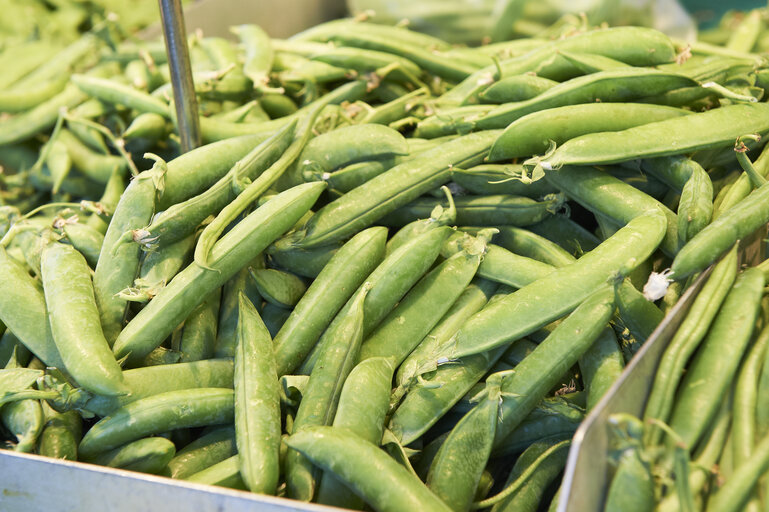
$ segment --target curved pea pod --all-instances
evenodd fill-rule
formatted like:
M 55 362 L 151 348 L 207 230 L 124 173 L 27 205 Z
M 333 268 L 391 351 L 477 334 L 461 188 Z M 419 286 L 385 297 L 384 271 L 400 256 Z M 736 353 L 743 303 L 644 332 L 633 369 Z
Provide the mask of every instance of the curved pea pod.
M 530 231 L 556 243 L 576 257 L 580 257 L 585 252 L 592 250 L 600 244 L 600 240 L 593 234 L 567 217 L 562 215 L 556 215 L 545 218 L 547 219 L 527 227 Z
M 4 247 L 0 247 L 0 287 L 3 291 L 0 295 L 0 320 L 18 339 L 22 344 L 47 365 L 63 369 L 64 365 L 54 341 L 47 315 L 45 297 L 37 282 L 24 267 L 12 258 Z
M 235 368 L 234 382 L 235 398 L 235 431 L 242 478 L 250 491 L 266 494 L 274 494 L 278 484 L 279 468 L 279 451 L 281 439 L 281 422 L 278 380 L 271 338 L 258 313 L 245 295 L 241 294 L 239 298 L 239 310 L 238 337 L 234 360 Z
M 250 274 L 248 266 L 241 269 L 223 285 L 218 318 L 218 324 L 216 334 L 215 357 L 233 357 L 236 345 L 239 296 L 241 292 L 245 294 L 253 304 L 261 306 L 263 301 Z M 258 267 L 264 267 L 264 256 L 260 254 L 249 264 Z
M 656 209 L 637 217 L 591 252 L 584 255 L 574 263 L 558 269 L 501 300 L 470 318 L 458 333 L 448 349 L 450 357 L 459 357 L 485 351 L 530 333 L 567 313 L 599 287 L 621 270 L 628 271 L 650 256 L 662 240 L 666 224 L 664 215 Z
M 700 166 L 694 168 L 691 176 L 683 188 L 678 208 L 678 234 L 681 247 L 683 246 L 710 223 L 713 211 L 713 186 L 709 176 Z
M 693 237 L 681 250 L 674 260 L 671 268 L 673 276 L 679 280 L 701 270 L 714 261 L 738 240 L 747 236 L 769 221 L 769 209 L 765 207 L 769 191 L 769 186 L 763 185 L 749 194 L 744 200 L 723 213 L 710 224 L 706 226 Z
M 195 308 L 189 316 L 185 319 L 177 349 L 181 354 L 180 361 L 185 363 L 214 357 L 219 309 L 220 309 L 221 290 L 217 289 L 210 293 L 202 303 Z
M 77 461 L 77 447 L 82 435 L 82 417 L 75 411 L 67 411 L 63 413 L 59 413 L 44 404 L 45 425 L 38 439 L 37 453 L 42 456 Z
M 201 193 L 185 201 L 172 205 L 167 209 L 155 216 L 142 233 L 140 243 L 149 247 L 162 246 L 175 242 L 191 234 L 211 215 L 216 215 L 237 197 L 236 184 L 250 182 L 275 163 L 286 150 L 293 139 L 296 121 L 290 123 L 266 140 L 258 145 L 241 159 L 237 161 L 226 174 Z
M 135 288 L 148 288 L 147 293 L 153 296 L 177 274 L 190 259 L 195 241 L 195 236 L 192 234 L 176 242 L 146 253 L 140 267 L 139 274 L 135 282 Z
M 485 249 L 485 240 L 473 239 L 463 250 L 447 259 L 419 281 L 414 287 L 384 319 L 365 341 L 360 349 L 360 359 L 364 360 L 371 357 L 387 357 L 397 367 L 428 333 L 447 311 L 474 277 Z
M 664 315 L 662 311 L 635 288 L 629 279 L 625 279 L 615 287 L 615 298 L 618 308 L 619 316 L 624 326 L 628 328 L 632 336 L 641 343 L 645 342 L 663 319 Z
M 640 167 L 643 172 L 647 172 L 667 185 L 676 192 L 681 193 L 686 184 L 696 168 L 701 168 L 700 164 L 689 158 L 681 156 L 670 156 L 668 157 L 650 158 L 641 160 Z
M 661 203 L 620 180 L 606 173 L 590 167 L 574 168 L 570 167 L 555 171 L 548 171 L 545 176 L 546 180 L 559 188 L 569 197 L 573 199 L 589 210 L 606 216 L 621 225 L 651 209 L 657 209 L 663 213 L 667 219 L 667 230 L 660 248 L 669 256 L 675 256 L 678 250 L 678 220 L 676 215 Z
M 551 439 L 561 439 L 571 437 L 585 417 L 585 411 L 581 408 L 569 403 L 561 397 L 543 399 L 532 412 L 513 430 L 507 436 L 496 443 L 492 456 L 494 458 L 507 457 L 521 452 L 536 442 Z
M 185 477 L 184 480 L 195 483 L 229 488 L 243 490 L 247 490 L 240 473 L 240 465 L 239 456 L 236 454 L 222 461 L 212 465 L 200 471 Z
M 44 425 L 43 411 L 39 400 L 29 399 L 24 399 L 5 404 L 0 411 L 0 419 L 5 429 L 13 435 L 17 443 L 13 446 L 14 451 L 29 453 L 33 452 Z
M 325 186 L 319 183 L 311 183 L 295 187 L 274 197 L 240 222 L 215 244 L 211 253 L 209 264 L 211 268 L 207 269 L 192 263 L 182 271 L 143 309 L 125 327 L 116 340 L 114 350 L 118 357 L 129 355 L 131 359 L 141 358 L 159 345 L 194 308 L 205 299 L 206 295 L 221 285 L 249 262 L 253 255 L 262 251 L 279 236 L 289 229 L 315 202 Z
M 366 441 L 339 427 L 319 427 L 308 428 L 289 437 L 286 441 L 291 448 L 299 451 L 320 467 L 334 474 L 357 494 L 376 509 L 385 512 L 393 512 L 406 510 L 438 511 L 445 512 L 452 510 L 425 487 L 420 480 L 382 451 L 374 444 Z
M 183 448 L 168 462 L 169 476 L 173 478 L 183 479 L 225 460 L 237 454 L 234 428 L 229 425 L 215 428 L 191 442 Z
M 110 350 L 99 323 L 99 316 L 88 266 L 84 258 L 74 248 L 53 241 L 44 247 L 41 260 L 42 278 L 46 304 L 53 337 L 66 369 L 82 387 L 95 393 L 107 395 L 116 395 L 128 393 L 121 369 Z
M 295 168 L 288 171 L 293 184 L 300 182 L 313 174 L 331 172 L 348 164 L 382 157 L 390 155 L 403 155 L 408 154 L 408 146 L 405 138 L 397 131 L 384 125 L 374 124 L 364 124 L 340 128 L 318 136 L 309 141 L 298 157 Z
M 536 234 L 526 229 L 510 226 L 498 226 L 498 232 L 494 239 L 500 246 L 516 254 L 530 258 L 556 267 L 560 267 L 572 263 L 575 259 L 573 255 L 557 244 L 542 236 Z
M 245 24 L 232 27 L 231 30 L 240 39 L 241 43 L 245 50 L 243 70 L 244 74 L 250 79 L 256 88 L 266 85 L 269 80 L 269 73 L 272 67 L 274 52 L 270 38 L 266 32 L 260 27 L 254 24 Z
M 364 315 L 363 302 L 370 288 L 369 284 L 364 284 L 356 294 L 349 310 L 341 321 L 329 328 L 332 332 L 331 341 L 320 354 L 318 362 L 313 369 L 294 421 L 293 430 L 294 435 L 310 427 L 331 424 L 336 411 L 340 393 L 344 382 L 357 361 L 363 337 L 363 321 Z M 286 480 L 289 496 L 306 501 L 311 500 L 315 494 L 317 482 L 317 476 L 310 463 L 298 451 L 289 451 L 286 456 Z
M 632 103 L 586 103 L 575 105 L 568 105 L 533 112 L 517 119 L 506 127 L 503 133 L 494 144 L 489 153 L 489 160 L 493 162 L 508 159 L 526 157 L 544 153 L 553 142 L 559 145 L 578 136 L 598 132 L 614 132 L 645 124 L 690 115 L 689 111 L 672 107 Z M 575 123 L 573 119 L 579 119 L 580 123 Z
M 544 78 L 531 74 L 522 74 L 503 78 L 495 82 L 483 91 L 479 96 L 480 102 L 498 104 L 512 102 L 526 101 L 544 92 L 557 85 L 558 82 Z
M 302 248 L 313 248 L 341 239 L 371 224 L 383 216 L 415 199 L 420 195 L 444 183 L 450 179 L 449 171 L 452 166 L 469 166 L 479 163 L 499 132 L 495 131 L 487 131 L 458 138 L 423 153 L 419 157 L 394 167 L 318 210 L 303 229 L 303 236 L 294 244 Z
M 360 438 L 377 445 L 382 439 L 385 417 L 389 408 L 390 388 L 394 368 L 386 358 L 372 358 L 357 364 L 350 373 L 343 386 L 333 423 L 334 427 L 347 428 Z M 319 484 L 316 499 L 318 503 L 342 508 L 359 509 L 363 508 L 363 501 L 353 493 L 331 473 L 325 472 Z
M 458 511 L 469 510 L 483 471 L 490 455 L 498 418 L 499 404 L 503 398 L 500 392 L 501 374 L 493 374 L 487 380 L 485 390 L 473 400 L 480 402 L 456 424 L 438 451 L 431 465 L 427 478 L 427 487 L 446 503 L 450 503 L 452 509 Z
M 167 209 L 171 205 L 184 201 L 201 193 L 227 173 L 236 163 L 259 144 L 267 139 L 270 135 L 258 134 L 250 135 L 246 134 L 202 146 L 183 154 L 167 163 L 167 170 L 164 177 L 165 187 L 162 194 L 158 199 L 157 207 L 158 211 Z
M 113 215 L 106 233 L 94 274 L 93 283 L 96 301 L 104 334 L 111 346 L 121 330 L 128 302 L 116 295 L 123 290 L 131 287 L 139 270 L 141 251 L 140 246 L 132 242 L 123 240 L 124 234 L 146 226 L 155 210 L 156 198 L 156 181 L 161 171 L 156 166 L 151 171 L 146 171 L 133 179 L 122 195 Z
M 103 234 L 87 225 L 79 223 L 65 223 L 62 229 L 67 238 L 70 242 L 85 258 L 91 268 L 95 268 L 97 264 L 104 238 Z
M 174 456 L 176 451 L 174 444 L 170 441 L 162 437 L 150 437 L 130 442 L 123 446 L 101 453 L 89 461 L 104 466 L 153 474 L 160 473 Z
M 516 461 L 505 484 L 505 494 L 510 487 L 515 488 L 504 497 L 498 496 L 490 500 L 498 500 L 491 509 L 494 512 L 535 512 L 545 497 L 549 486 L 555 481 L 564 468 L 568 453 L 567 444 L 563 443 L 564 437 L 540 441 L 533 444 L 524 451 Z
M 64 129 L 60 131 L 56 140 L 66 146 L 68 154 L 74 167 L 91 180 L 106 184 L 115 168 L 125 171 L 127 165 L 125 160 L 121 157 L 110 155 L 103 155 L 93 151 L 68 130 Z
M 459 196 L 454 201 L 456 208 L 456 222 L 460 225 L 486 226 L 507 225 L 527 226 L 541 221 L 546 217 L 555 213 L 563 204 L 564 198 L 556 194 L 551 194 L 539 201 L 524 197 L 504 195 L 469 196 Z M 428 218 L 437 204 L 434 198 L 425 197 L 418 199 L 380 219 L 379 222 L 388 225 L 404 225 L 409 222 L 421 218 Z
M 587 393 L 587 410 L 591 410 L 597 404 L 612 385 L 619 377 L 625 366 L 624 358 L 613 329 L 608 327 L 603 330 L 594 343 L 582 356 L 579 360 L 579 367 Z
M 135 401 L 116 410 L 93 425 L 83 438 L 78 449 L 82 457 L 89 458 L 132 441 L 148 436 L 176 429 L 231 423 L 234 418 L 234 394 L 232 389 L 210 388 L 198 388 L 165 392 Z
M 604 508 L 605 512 L 634 511 L 652 511 L 654 504 L 654 492 L 651 471 L 647 464 L 641 460 L 638 449 L 630 448 L 622 457 L 615 473 L 608 491 L 607 501 Z
M 443 226 L 453 226 L 456 222 L 456 210 L 453 198 L 448 188 L 444 186 L 442 189 L 446 195 L 449 202 L 449 207 L 444 209 L 442 205 L 436 205 L 431 212 L 429 217 L 425 219 L 418 219 L 407 224 L 395 233 L 387 243 L 386 249 L 388 255 L 396 249 L 406 243 L 413 238 L 427 231 Z
M 515 164 L 482 164 L 466 169 L 457 168 L 452 170 L 452 180 L 463 188 L 476 195 L 503 194 L 533 198 L 538 198 L 558 191 L 544 180 L 525 182 L 515 178 L 519 178 L 525 174 L 523 166 Z
M 532 159 L 530 165 L 541 165 L 544 170 L 557 169 L 565 165 L 583 165 L 616 163 L 634 159 L 686 154 L 702 149 L 730 147 L 737 138 L 746 133 L 766 134 L 769 130 L 769 106 L 765 103 L 734 104 L 704 112 L 643 125 L 616 132 L 604 132 L 585 135 L 572 139 L 544 157 Z
M 501 390 L 507 398 L 501 405 L 501 421 L 496 430 L 496 444 L 503 439 L 523 421 L 552 387 L 558 384 L 561 377 L 591 346 L 606 326 L 614 310 L 613 291 L 609 286 L 604 286 L 592 294 L 552 331 L 550 335 L 517 365 L 514 372 L 503 379 Z
M 570 105 L 589 103 L 598 101 L 605 102 L 622 102 L 687 86 L 696 86 L 697 82 L 688 77 L 679 74 L 643 68 L 628 67 L 593 73 L 564 82 L 527 101 L 506 104 L 498 107 L 475 121 L 475 126 L 479 129 L 488 129 L 503 128 L 522 117 L 537 111 Z
M 283 375 L 292 372 L 306 356 L 336 313 L 341 309 L 356 289 L 380 262 L 384 256 L 384 248 L 387 232 L 385 228 L 375 227 L 363 231 L 355 236 L 338 250 L 328 263 L 320 272 L 276 336 L 274 342 L 278 374 Z
M 299 301 L 307 290 L 307 286 L 301 278 L 293 274 L 274 269 L 265 269 L 250 269 L 250 273 L 261 296 L 267 301 L 278 307 L 289 308 L 293 308 Z
M 310 181 L 312 180 L 307 178 L 318 178 L 328 183 L 330 189 L 342 193 L 350 192 L 349 191 L 391 168 L 396 164 L 396 158 L 392 157 L 385 157 L 383 158 L 353 163 L 345 166 L 332 173 L 321 172 L 320 169 L 307 172 L 304 179 Z
M 266 252 L 277 266 L 287 270 L 297 275 L 310 278 L 316 278 L 342 246 L 339 243 L 308 250 L 290 247 L 287 247 L 287 240 L 279 240 L 268 248 Z
M 712 400 L 713 395 L 718 396 L 726 392 L 734 377 L 750 340 L 763 291 L 764 279 L 762 271 L 751 267 L 738 276 L 733 287 L 727 296 L 709 332 L 691 364 L 682 382 L 671 417 L 670 426 L 677 433 L 688 448 L 692 449 L 702 434 L 709 421 L 716 413 L 719 403 Z

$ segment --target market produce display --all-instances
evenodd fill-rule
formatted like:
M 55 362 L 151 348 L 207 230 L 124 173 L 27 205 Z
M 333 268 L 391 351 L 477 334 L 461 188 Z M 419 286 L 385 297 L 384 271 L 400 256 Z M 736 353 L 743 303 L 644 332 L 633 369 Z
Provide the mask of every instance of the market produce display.
M 554 510 L 572 435 L 690 283 L 712 264 L 717 263 L 661 363 L 644 418 L 613 417 L 619 457 L 606 509 L 628 510 L 625 505 L 717 510 L 759 503 L 758 479 L 769 466 L 760 384 L 767 343 L 763 269 L 737 270 L 738 244 L 769 222 L 769 153 L 762 138 L 769 134 L 767 13 L 730 14 L 698 43 L 686 44 L 647 27 L 588 27 L 585 21 L 566 16 L 539 36 L 462 48 L 408 29 L 348 18 L 329 22 L 280 41 L 253 24 L 233 27 L 233 40 L 194 34 L 188 39 L 204 145 L 181 155 L 163 42 L 136 42 L 113 16 L 94 19 L 84 32 L 28 69 L 21 63 L 39 41 L 5 48 L 0 58 L 13 71 L 0 88 L 0 420 L 5 448 L 352 509 L 400 510 Z M 722 470 L 718 482 L 704 469 L 717 462 Z

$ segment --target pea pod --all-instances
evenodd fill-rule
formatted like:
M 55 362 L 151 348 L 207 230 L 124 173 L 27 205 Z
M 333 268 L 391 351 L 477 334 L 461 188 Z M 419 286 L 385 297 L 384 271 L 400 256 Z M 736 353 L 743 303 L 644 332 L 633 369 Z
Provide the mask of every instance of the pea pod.
M 83 457 L 90 458 L 129 442 L 151 435 L 175 429 L 229 423 L 233 422 L 234 396 L 232 389 L 208 388 L 171 391 L 141 399 L 121 407 L 92 426 L 80 442 L 79 451 Z
M 519 118 L 507 126 L 490 150 L 489 161 L 499 161 L 512 158 L 526 157 L 545 152 L 553 141 L 558 145 L 578 136 L 598 132 L 618 131 L 649 123 L 689 115 L 688 111 L 672 107 L 629 103 L 604 103 L 600 102 L 561 106 L 533 112 Z M 579 118 L 579 123 L 572 122 Z
M 220 307 L 221 290 L 215 290 L 199 305 L 193 311 L 184 321 L 184 325 L 178 345 L 178 350 L 181 354 L 180 361 L 187 362 L 213 358 L 214 354 L 217 330 L 217 318 Z
M 350 296 L 352 291 L 363 283 L 364 279 L 383 258 L 386 230 L 374 227 L 363 231 L 355 236 L 340 249 L 318 275 L 276 336 L 274 341 L 278 372 L 281 376 L 291 372 L 309 352 L 313 343 L 319 338 L 324 329 Z
M 24 399 L 5 404 L 0 411 L 0 421 L 6 430 L 12 434 L 16 440 L 13 450 L 24 453 L 30 453 L 34 451 L 38 438 L 43 430 L 44 422 L 43 414 L 40 401 L 33 399 Z
M 162 437 L 149 437 L 131 442 L 125 445 L 100 454 L 91 461 L 99 465 L 153 474 L 160 473 L 174 456 L 176 451 L 173 443 Z
M 494 131 L 488 131 L 459 138 L 440 145 L 436 148 L 425 152 L 419 157 L 394 167 L 353 190 L 319 210 L 310 220 L 305 227 L 303 237 L 294 243 L 298 246 L 304 248 L 316 247 L 345 237 L 369 225 L 386 214 L 409 202 L 425 192 L 449 180 L 449 170 L 451 166 L 471 165 L 478 163 L 498 133 Z
M 293 435 L 314 426 L 330 425 L 333 421 L 343 383 L 356 363 L 363 338 L 363 302 L 370 288 L 365 284 L 355 296 L 348 313 L 343 320 L 329 329 L 333 329 L 332 343 L 328 344 L 320 355 L 318 363 L 313 369 L 294 422 Z M 286 479 L 289 496 L 306 501 L 311 500 L 316 490 L 316 476 L 310 463 L 298 451 L 290 451 L 286 456 Z
M 223 426 L 215 428 L 199 437 L 177 452 L 175 456 L 168 462 L 169 477 L 183 479 L 205 469 L 236 455 L 237 451 L 233 426 Z
M 277 375 L 271 339 L 256 310 L 242 293 L 239 300 L 238 342 L 234 358 L 235 368 L 234 384 L 235 396 L 235 431 L 242 478 L 250 491 L 266 494 L 274 494 L 278 484 L 280 435 L 280 404 Z
M 664 214 L 652 210 L 635 218 L 597 248 L 583 256 L 573 264 L 557 269 L 546 276 L 526 286 L 470 318 L 450 343 L 449 352 L 451 357 L 460 357 L 488 350 L 534 331 L 566 313 L 597 288 L 620 270 L 628 271 L 647 258 L 660 243 L 666 224 Z
M 696 165 L 692 170 L 692 174 L 682 190 L 677 213 L 678 221 L 678 234 L 681 247 L 683 246 L 710 223 L 713 211 L 713 186 L 709 176 L 700 166 Z
M 41 261 L 42 277 L 47 309 L 53 337 L 66 369 L 83 388 L 96 393 L 111 396 L 128 393 L 121 370 L 111 351 L 99 323 L 99 316 L 88 266 L 84 258 L 73 247 L 55 242 L 51 242 L 43 248 Z
M 293 308 L 299 301 L 307 290 L 307 286 L 301 278 L 293 274 L 274 269 L 268 269 L 252 269 L 250 273 L 260 294 L 265 300 L 278 307 L 289 308 Z
M 463 188 L 476 195 L 499 194 L 505 194 L 529 197 L 534 199 L 558 191 L 544 180 L 525 182 L 518 179 L 524 175 L 523 167 L 519 164 L 483 164 L 466 169 L 452 169 L 452 180 Z
M 62 413 L 57 412 L 47 405 L 44 405 L 45 424 L 38 440 L 37 453 L 42 456 L 77 461 L 77 447 L 82 435 L 82 417 L 75 411 L 69 411 Z
M 604 215 L 621 225 L 650 209 L 659 209 L 667 219 L 667 230 L 660 248 L 669 256 L 675 256 L 678 250 L 678 220 L 675 214 L 662 204 L 631 186 L 608 174 L 593 168 L 586 167 L 574 168 L 570 167 L 557 171 L 550 171 L 546 173 L 545 178 L 548 182 L 564 191 L 567 195 L 591 211 Z
M 261 254 L 246 267 L 240 270 L 223 285 L 218 318 L 218 324 L 216 334 L 215 357 L 232 357 L 236 346 L 239 296 L 241 292 L 246 294 L 253 304 L 261 306 L 263 300 L 257 289 L 249 271 L 249 266 L 263 266 L 263 258 Z
M 291 448 L 300 452 L 322 468 L 333 473 L 356 493 L 375 508 L 383 512 L 393 512 L 405 510 L 414 510 L 447 512 L 451 509 L 425 487 L 419 479 L 392 459 L 375 445 L 355 436 L 341 428 L 317 426 L 308 428 L 289 437 L 286 442 Z M 391 492 L 396 487 L 400 492 Z
M 389 407 L 390 385 L 392 380 L 393 368 L 389 361 L 384 358 L 371 358 L 356 365 L 348 376 L 342 389 L 333 423 L 334 427 L 347 428 L 366 441 L 376 444 L 382 439 L 385 417 Z M 359 510 L 363 504 L 362 500 L 354 494 L 331 473 L 325 472 L 318 487 L 316 501 L 322 504 Z M 366 390 L 365 394 L 360 392 Z
M 261 87 L 266 85 L 269 80 L 269 72 L 272 66 L 274 54 L 270 38 L 263 29 L 256 25 L 252 24 L 234 26 L 231 30 L 237 35 L 245 49 L 244 73 L 253 83 L 256 88 Z
M 531 159 L 528 165 L 540 165 L 544 170 L 558 169 L 565 165 L 580 165 L 617 163 L 633 159 L 685 154 L 702 149 L 728 147 L 739 137 L 747 133 L 769 133 L 769 105 L 762 103 L 730 105 L 696 114 L 655 122 L 616 132 L 603 132 L 579 136 L 570 140 L 542 158 Z
M 237 454 L 191 475 L 186 476 L 184 480 L 191 482 L 207 485 L 212 485 L 236 489 L 247 490 L 240 474 L 240 464 L 239 457 Z
M 85 258 L 91 268 L 95 268 L 97 264 L 99 255 L 103 244 L 104 236 L 99 232 L 86 224 L 78 223 L 65 223 L 62 229 L 67 238 L 70 242 Z
M 489 86 L 479 95 L 479 99 L 483 102 L 497 104 L 512 102 L 525 101 L 530 99 L 544 92 L 557 85 L 558 82 L 534 75 L 522 74 L 503 78 Z
M 192 263 L 175 277 L 119 334 L 113 349 L 119 358 L 130 354 L 130 359 L 141 358 L 161 343 L 186 316 L 212 291 L 247 264 L 254 254 L 259 253 L 295 223 L 314 203 L 325 185 L 318 183 L 311 183 L 298 186 L 283 193 L 270 200 L 240 222 L 213 247 L 210 263 L 211 269 L 207 269 Z

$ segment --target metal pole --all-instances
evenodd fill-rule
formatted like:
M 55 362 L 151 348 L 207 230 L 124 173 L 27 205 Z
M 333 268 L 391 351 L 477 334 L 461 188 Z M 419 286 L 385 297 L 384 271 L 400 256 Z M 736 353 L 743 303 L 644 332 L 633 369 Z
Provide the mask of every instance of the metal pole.
M 186 32 L 182 8 L 180 0 L 159 0 L 161 19 L 169 65 L 174 97 L 174 101 L 182 153 L 186 152 L 199 146 L 201 142 L 197 100 L 194 89 L 187 42 Z

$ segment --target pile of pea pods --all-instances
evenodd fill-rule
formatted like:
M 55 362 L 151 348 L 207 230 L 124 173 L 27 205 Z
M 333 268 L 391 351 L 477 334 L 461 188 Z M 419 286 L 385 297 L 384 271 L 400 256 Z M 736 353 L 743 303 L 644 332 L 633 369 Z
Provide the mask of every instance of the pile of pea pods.
M 233 40 L 192 34 L 189 46 L 204 145 L 181 155 L 163 43 L 124 40 L 109 17 L 51 59 L 0 88 L 0 291 L 0 433 L 10 449 L 347 508 L 381 510 L 540 510 L 555 506 L 572 434 L 694 278 L 769 220 L 769 150 L 762 150 L 769 123 L 766 11 L 728 16 L 704 41 L 687 44 L 645 27 L 589 28 L 582 19 L 563 18 L 540 36 L 462 48 L 408 29 L 349 18 L 328 22 L 281 41 L 254 25 L 233 26 Z

